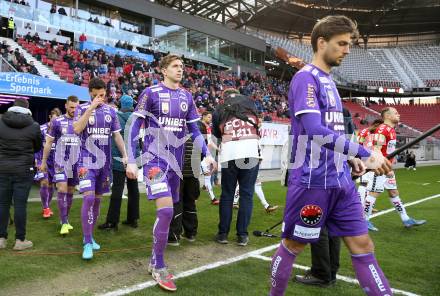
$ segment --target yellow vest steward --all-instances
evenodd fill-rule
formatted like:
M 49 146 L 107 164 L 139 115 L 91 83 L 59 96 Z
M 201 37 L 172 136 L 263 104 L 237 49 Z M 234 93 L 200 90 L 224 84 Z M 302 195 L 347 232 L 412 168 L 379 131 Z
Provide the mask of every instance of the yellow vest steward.
M 14 29 L 14 21 L 12 20 L 8 20 L 8 28 L 10 29 Z

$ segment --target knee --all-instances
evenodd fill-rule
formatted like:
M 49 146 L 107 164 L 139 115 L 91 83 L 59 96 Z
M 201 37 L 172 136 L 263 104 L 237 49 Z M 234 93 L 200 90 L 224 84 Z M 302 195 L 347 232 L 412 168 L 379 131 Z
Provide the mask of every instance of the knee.
M 172 207 L 165 207 L 157 210 L 157 215 L 159 219 L 162 219 L 167 221 L 171 221 L 173 217 L 173 212 L 174 212 Z
M 306 245 L 302 243 L 300 243 L 290 239 L 283 239 L 282 243 L 284 246 L 286 248 L 291 252 L 297 255 L 301 253 L 304 249 Z
M 393 190 L 395 189 L 389 191 L 389 196 L 391 197 L 395 197 L 399 195 L 399 194 L 398 190 Z
M 373 253 L 375 247 L 373 242 L 369 236 L 365 236 L 365 237 L 360 238 L 353 242 L 354 243 L 350 246 L 350 250 L 352 254 L 360 254 Z

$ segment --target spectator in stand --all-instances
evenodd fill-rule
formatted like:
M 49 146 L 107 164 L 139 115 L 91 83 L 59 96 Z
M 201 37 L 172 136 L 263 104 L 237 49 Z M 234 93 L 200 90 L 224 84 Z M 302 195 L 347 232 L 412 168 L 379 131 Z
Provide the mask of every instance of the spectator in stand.
M 35 61 L 30 61 L 29 69 L 29 73 L 35 75 L 40 75 L 38 69 L 35 67 L 34 62 Z
M 29 31 L 24 37 L 24 38 L 27 42 L 31 42 L 29 41 L 33 40 L 33 38 L 30 33 Z
M 85 33 L 82 33 L 79 38 L 80 43 L 81 42 L 83 42 L 87 41 L 87 37 L 86 37 Z
M 56 4 L 52 4 L 50 11 L 51 15 L 52 14 L 56 13 Z
M 94 17 L 96 18 L 92 21 L 95 23 L 99 24 L 100 23 L 98 17 Z
M 109 20 L 107 19 L 104 24 L 106 26 L 113 27 Z
M 80 85 L 83 83 L 83 79 L 81 70 L 78 68 L 76 68 L 73 79 L 73 84 L 81 86 Z
M 67 14 L 64 8 L 62 7 L 61 6 L 58 10 L 58 13 L 61 15 L 67 16 Z
M 116 54 L 114 58 L 114 62 L 115 70 L 116 74 L 121 75 L 123 72 L 123 62 L 120 56 L 121 55 Z

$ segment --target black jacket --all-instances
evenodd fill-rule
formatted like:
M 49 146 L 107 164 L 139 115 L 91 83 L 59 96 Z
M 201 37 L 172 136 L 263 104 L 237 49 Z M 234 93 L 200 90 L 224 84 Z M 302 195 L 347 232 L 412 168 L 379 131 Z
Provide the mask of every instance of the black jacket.
M 39 151 L 42 147 L 42 141 L 40 129 L 38 123 L 34 121 L 31 115 L 8 111 L 0 117 L 0 174 L 24 174 L 28 172 L 33 172 L 34 162 L 34 153 Z

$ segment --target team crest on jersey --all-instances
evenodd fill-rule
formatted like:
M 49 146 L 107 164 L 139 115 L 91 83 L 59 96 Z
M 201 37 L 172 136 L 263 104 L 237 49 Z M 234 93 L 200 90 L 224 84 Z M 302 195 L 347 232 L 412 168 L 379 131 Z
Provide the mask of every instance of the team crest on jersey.
M 300 214 L 301 220 L 306 224 L 310 226 L 312 226 L 317 225 L 320 221 L 322 217 L 323 213 L 322 209 L 319 206 L 315 205 L 306 205 L 301 209 Z
M 180 107 L 183 112 L 186 112 L 188 110 L 188 106 L 187 102 L 184 101 L 180 103 Z
M 94 116 L 90 116 L 89 119 L 89 123 L 90 125 L 94 125 L 95 123 L 95 117 Z
M 162 113 L 167 114 L 169 113 L 169 102 L 161 102 L 161 109 Z
M 111 115 L 107 115 L 109 114 L 105 115 L 105 117 L 104 117 L 106 122 L 109 123 L 113 120 L 112 119 Z

